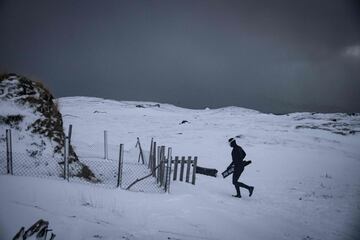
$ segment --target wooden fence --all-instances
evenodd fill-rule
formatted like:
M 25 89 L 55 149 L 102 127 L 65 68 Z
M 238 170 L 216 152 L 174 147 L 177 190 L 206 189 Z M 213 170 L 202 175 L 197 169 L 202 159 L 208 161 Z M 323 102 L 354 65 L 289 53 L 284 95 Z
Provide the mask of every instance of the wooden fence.
M 188 183 L 190 182 L 190 175 L 191 177 L 191 183 L 195 185 L 196 179 L 197 158 L 197 156 L 195 156 L 193 160 L 191 156 L 190 156 L 186 159 L 184 156 L 180 157 L 176 156 L 174 160 L 171 160 L 171 163 L 174 164 L 173 179 L 175 181 L 177 180 L 178 170 L 179 168 L 179 180 L 182 181 L 184 180 L 184 176 L 185 164 L 186 166 L 186 174 L 185 178 Z
M 156 178 L 156 180 L 160 187 L 164 187 L 165 192 L 168 191 L 169 193 L 170 186 L 170 182 L 171 166 L 170 162 L 172 149 L 168 147 L 168 153 L 166 158 L 165 154 L 165 150 L 166 150 L 165 146 L 157 146 L 157 143 L 153 141 L 153 139 L 152 138 L 149 157 L 148 167 L 151 171 L 151 175 Z
M 196 181 L 197 155 L 193 159 L 191 156 L 187 157 L 182 156 L 182 157 L 177 156 L 172 159 L 172 149 L 168 147 L 167 156 L 165 154 L 166 150 L 165 146 L 157 146 L 157 143 L 152 140 L 151 143 L 149 159 L 148 166 L 152 173 L 152 176 L 156 178 L 157 182 L 160 186 L 164 186 L 165 191 L 169 191 L 170 185 L 170 180 L 176 181 L 178 178 L 178 172 L 179 174 L 179 180 L 184 182 L 184 174 L 185 176 L 185 181 L 191 183 L 195 185 Z M 171 174 L 173 175 L 171 179 Z

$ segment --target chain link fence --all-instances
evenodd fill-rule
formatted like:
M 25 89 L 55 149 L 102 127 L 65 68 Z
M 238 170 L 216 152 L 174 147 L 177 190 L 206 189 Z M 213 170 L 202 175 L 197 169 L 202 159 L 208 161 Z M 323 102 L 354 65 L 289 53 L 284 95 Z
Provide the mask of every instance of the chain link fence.
M 145 151 L 141 148 L 139 138 L 138 145 L 127 150 L 120 151 L 119 145 L 107 144 L 107 150 L 111 150 L 106 159 L 100 154 L 96 155 L 97 150 L 104 150 L 104 147 L 93 145 L 96 150 L 87 156 L 82 152 L 78 156 L 78 161 L 65 161 L 65 156 L 55 155 L 40 154 L 33 156 L 27 152 L 20 152 L 14 151 L 19 146 L 11 146 L 10 151 L 6 151 L 7 147 L 6 141 L 0 141 L 0 174 L 11 174 L 17 176 L 25 176 L 67 180 L 70 182 L 90 184 L 108 188 L 119 188 L 137 192 L 162 193 L 166 192 L 166 188 L 163 181 L 159 181 L 160 177 L 159 174 L 164 175 L 164 172 L 159 173 L 158 169 L 154 175 L 154 165 L 152 168 L 149 163 L 150 157 L 150 151 Z M 76 150 L 76 145 L 71 143 Z M 153 154 L 160 154 L 155 151 Z M 11 157 L 8 156 L 11 151 Z M 152 159 L 157 158 L 154 155 Z M 17 141 L 17 144 L 22 143 Z
M 110 159 L 114 160 L 118 159 L 119 150 L 119 146 L 116 140 L 108 131 L 91 131 L 87 133 L 89 137 L 88 139 L 79 138 L 80 134 L 75 127 L 74 129 L 71 125 L 67 128 L 71 129 L 68 135 L 73 135 L 73 138 L 71 138 L 71 143 L 75 150 L 75 151 L 79 157 L 89 159 Z
M 109 188 L 115 188 L 117 187 L 119 167 L 118 162 L 113 160 L 109 160 L 98 158 L 79 158 L 79 164 L 81 163 L 83 170 L 79 171 L 79 166 L 74 163 L 69 163 L 69 167 L 68 180 L 69 182 L 73 182 L 89 184 Z
M 42 178 L 61 178 L 63 174 L 63 169 L 58 162 L 63 160 L 50 155 L 44 155 L 33 157 L 27 153 L 17 152 L 12 152 L 12 175 L 19 176 L 44 177 Z M 4 153 L 5 157 L 6 155 L 5 151 Z M 5 162 L 6 164 L 6 159 Z
M 143 155 L 144 163 L 142 160 L 139 151 L 136 151 L 136 148 L 125 152 L 122 167 L 122 176 L 120 188 L 132 191 L 145 192 L 150 192 L 159 193 L 165 191 L 164 187 L 158 182 L 156 177 L 152 173 L 152 169 L 150 169 L 148 164 L 149 158 L 149 152 L 143 151 Z
M 6 152 L 4 151 L 0 151 L 0 174 L 3 175 L 7 174 L 7 163 Z

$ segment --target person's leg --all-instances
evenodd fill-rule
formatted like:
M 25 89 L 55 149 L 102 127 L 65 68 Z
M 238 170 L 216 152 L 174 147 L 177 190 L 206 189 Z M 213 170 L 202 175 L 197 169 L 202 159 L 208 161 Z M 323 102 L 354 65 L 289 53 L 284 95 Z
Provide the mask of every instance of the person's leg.
M 236 186 L 237 185 L 239 187 L 241 187 L 247 189 L 249 192 L 249 196 L 253 196 L 252 195 L 254 188 L 253 186 L 249 186 L 241 182 L 237 182 Z M 239 176 L 238 176 L 236 181 L 238 181 L 239 178 L 244 169 L 245 168 L 241 168 L 237 171 L 239 172 Z
M 246 188 L 249 192 L 249 196 L 251 196 L 253 192 L 254 188 L 253 186 L 249 186 L 241 182 L 239 182 L 239 186 L 243 188 Z
M 236 191 L 237 194 L 232 196 L 238 197 L 241 197 L 240 188 L 238 180 L 241 174 L 241 173 L 242 172 L 237 169 L 235 169 L 233 175 L 232 182 L 235 187 Z
M 239 184 L 239 186 L 248 190 L 249 190 L 250 186 L 247 185 L 241 182 L 237 183 Z

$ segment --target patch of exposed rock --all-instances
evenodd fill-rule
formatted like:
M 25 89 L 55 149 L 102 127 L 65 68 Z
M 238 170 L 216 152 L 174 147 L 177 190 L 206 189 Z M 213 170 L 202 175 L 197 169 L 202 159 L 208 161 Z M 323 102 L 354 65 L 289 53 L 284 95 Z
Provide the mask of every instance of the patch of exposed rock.
M 13 133 L 13 151 L 26 153 L 30 160 L 46 155 L 51 155 L 55 161 L 63 159 L 65 138 L 62 116 L 58 109 L 57 104 L 53 96 L 47 88 L 40 81 L 33 81 L 25 77 L 14 74 L 0 74 L 0 142 L 4 143 L 5 139 L 5 129 L 12 129 Z M 69 166 L 75 176 L 81 177 L 93 181 L 97 181 L 95 176 L 87 166 L 80 162 L 72 145 L 70 145 L 69 154 Z

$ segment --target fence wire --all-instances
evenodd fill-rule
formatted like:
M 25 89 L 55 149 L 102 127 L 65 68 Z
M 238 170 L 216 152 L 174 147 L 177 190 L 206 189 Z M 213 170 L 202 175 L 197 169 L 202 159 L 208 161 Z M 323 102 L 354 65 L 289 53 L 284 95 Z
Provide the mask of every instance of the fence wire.
M 106 160 L 102 158 L 86 158 L 80 157 L 79 162 L 84 165 L 91 171 L 92 175 L 85 171 L 79 171 L 80 166 L 77 166 L 78 163 L 72 162 L 74 163 L 69 163 L 69 182 L 76 182 L 88 184 L 96 184 L 94 185 L 110 188 L 117 188 L 119 165 L 118 161 L 110 160 Z
M 132 191 L 140 192 L 159 193 L 164 192 L 164 187 L 159 185 L 155 177 L 149 175 L 151 174 L 151 170 L 148 166 L 149 154 L 151 152 L 143 150 L 143 154 L 144 162 L 142 160 L 140 156 L 140 152 L 138 148 L 133 148 L 124 152 L 124 158 L 122 164 L 122 169 L 121 188 L 126 189 Z M 133 183 L 139 179 L 143 179 L 134 184 Z M 129 189 L 127 188 L 132 185 Z
M 19 152 L 12 152 L 12 169 L 13 175 L 20 176 L 42 177 L 45 178 L 58 178 L 62 177 L 63 169 L 60 165 L 61 158 L 57 158 L 53 156 L 49 155 L 44 155 L 33 157 L 27 153 Z M 0 168 L 1 170 L 1 174 L 7 174 L 7 155 L 6 151 L 0 151 L 1 159 Z
M 121 172 L 122 177 L 119 183 L 119 160 L 107 160 L 102 158 L 86 157 L 79 157 L 79 161 L 69 162 L 69 172 L 68 181 L 73 182 L 93 185 L 108 188 L 114 188 L 119 187 L 128 190 L 137 192 L 160 193 L 164 193 L 164 186 L 160 185 L 155 177 L 150 176 L 136 183 L 129 189 L 127 188 L 134 182 L 151 174 L 146 158 L 149 153 L 144 153 L 145 164 L 138 158 L 139 152 L 135 148 L 125 152 Z M 31 156 L 28 153 L 12 152 L 12 165 L 13 175 L 18 176 L 25 176 L 56 179 L 64 179 L 64 159 L 61 157 L 55 157 L 51 155 Z M 4 175 L 7 174 L 7 155 L 6 151 L 0 151 L 0 174 Z
M 72 145 L 75 151 L 79 157 L 86 158 L 100 158 L 104 159 L 104 146 L 100 144 L 76 144 L 76 142 L 72 142 Z M 80 146 L 82 147 L 79 147 Z
M 7 174 L 7 164 L 6 151 L 0 151 L 0 174 L 2 175 Z
M 126 189 L 131 191 L 146 192 L 150 192 L 159 193 L 164 192 L 164 186 L 162 186 L 158 183 L 156 178 L 152 176 L 148 176 L 151 174 L 151 170 L 148 168 L 147 164 L 138 163 L 124 162 L 123 164 L 123 168 L 121 188 Z M 132 185 L 130 189 L 127 188 L 138 179 L 144 178 L 145 176 L 146 178 Z

